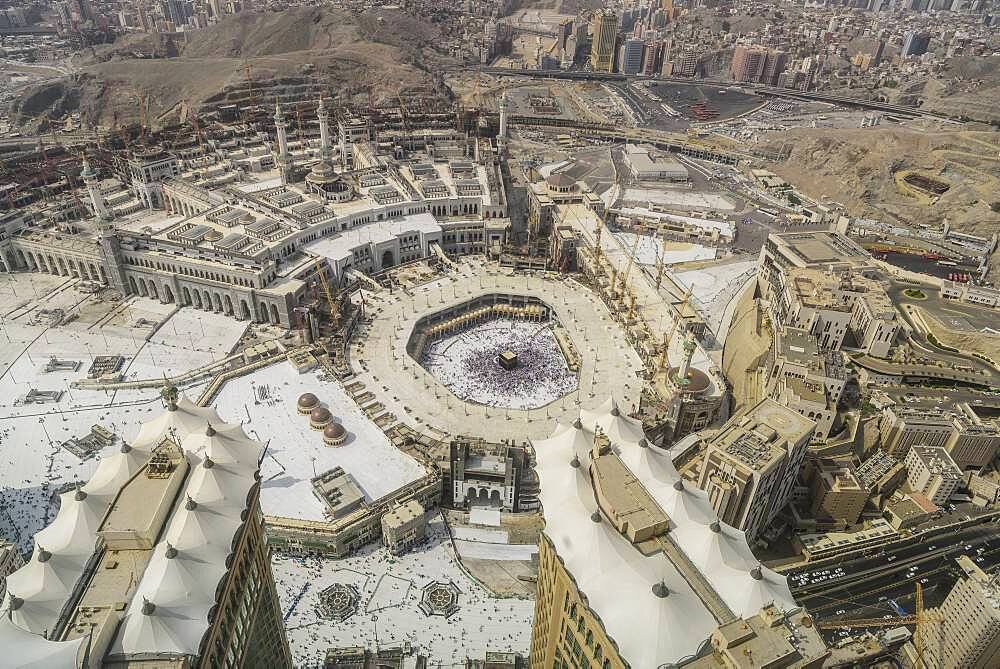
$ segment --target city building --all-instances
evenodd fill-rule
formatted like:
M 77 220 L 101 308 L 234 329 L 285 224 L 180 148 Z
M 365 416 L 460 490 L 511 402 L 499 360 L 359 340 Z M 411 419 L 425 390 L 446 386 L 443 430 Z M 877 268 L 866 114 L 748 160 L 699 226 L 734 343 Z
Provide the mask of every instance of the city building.
M 384 544 L 392 554 L 399 555 L 423 541 L 426 535 L 427 522 L 424 509 L 416 499 L 410 499 L 404 503 L 395 505 L 388 513 L 383 515 L 381 520 L 383 539 Z
M 925 645 L 925 653 L 929 653 L 931 666 L 986 669 L 1000 665 L 1000 577 L 986 573 L 967 556 L 962 555 L 957 558 L 959 566 L 965 574 L 952 589 L 940 607 L 932 611 L 936 620 L 925 633 L 930 637 Z
M 898 531 L 911 528 L 928 521 L 940 512 L 940 508 L 933 503 L 922 493 L 916 492 L 905 494 L 901 491 L 896 491 L 884 505 L 884 517 L 890 525 Z
M 610 9 L 605 9 L 595 13 L 591 25 L 592 44 L 591 48 L 590 61 L 591 68 L 596 72 L 612 72 L 615 64 L 615 54 L 620 20 L 618 15 Z
M 137 437 L 114 455 L 102 459 L 89 482 L 63 493 L 56 520 L 36 534 L 31 561 L 8 577 L 5 624 L 17 627 L 22 636 L 24 657 L 46 652 L 50 642 L 60 642 L 68 648 L 85 649 L 79 663 L 49 663 L 48 667 L 107 666 L 154 667 L 235 666 L 250 662 L 276 667 L 291 667 L 260 509 L 258 465 L 264 445 L 248 437 L 241 426 L 225 423 L 212 408 L 198 407 L 169 387 L 162 392 L 167 411 L 142 426 Z
M 883 450 L 875 449 L 871 456 L 860 463 L 854 473 L 861 485 L 867 489 L 874 504 L 881 507 L 882 500 L 892 494 L 905 480 L 907 471 L 904 464 Z
M 919 492 L 937 506 L 943 506 L 963 481 L 962 471 L 951 458 L 945 449 L 939 446 L 930 446 L 914 445 L 908 452 L 904 461 L 908 470 L 907 484 L 911 490 Z
M 652 146 L 644 145 L 626 144 L 624 148 L 624 154 L 630 170 L 637 180 L 645 181 L 687 182 L 689 178 L 688 170 L 668 153 L 655 150 Z
M 626 416 L 612 399 L 593 411 L 584 411 L 572 425 L 560 425 L 550 438 L 532 443 L 538 460 L 543 509 L 549 510 L 539 544 L 539 572 L 530 656 L 532 667 L 583 666 L 614 668 L 664 666 L 701 659 L 699 666 L 720 666 L 724 657 L 746 658 L 744 649 L 757 647 L 752 637 L 765 644 L 776 642 L 769 667 L 820 667 L 828 652 L 814 627 L 801 625 L 804 612 L 793 601 L 785 579 L 760 564 L 751 553 L 744 533 L 718 519 L 706 494 L 682 480 L 667 452 L 649 444 L 640 422 Z M 732 666 L 749 667 L 745 660 Z M 732 654 L 735 645 L 747 644 Z
M 853 336 L 853 347 L 879 358 L 886 358 L 900 328 L 894 307 L 879 282 L 848 270 L 837 275 L 818 268 L 788 268 L 784 274 L 784 289 L 778 300 L 782 323 L 807 330 L 816 336 L 821 347 L 828 350 L 839 350 L 845 343 L 845 336 L 850 332 Z
M 905 58 L 911 56 L 921 56 L 927 52 L 931 38 L 931 34 L 927 32 L 910 31 L 905 34 L 900 53 L 901 58 Z
M 6 593 L 6 580 L 9 575 L 24 565 L 24 560 L 18 548 L 14 544 L 0 540 L 0 602 Z
M 730 75 L 733 80 L 738 82 L 759 83 L 770 85 L 777 84 L 778 76 L 784 71 L 787 60 L 787 54 L 781 51 L 754 46 L 739 45 L 735 48 L 730 68 Z
M 642 69 L 643 64 L 644 44 L 643 40 L 636 38 L 629 38 L 624 41 L 619 54 L 619 58 L 618 71 L 624 74 L 638 74 Z
M 761 250 L 758 278 L 767 299 L 768 311 L 773 323 L 804 329 L 816 336 L 820 347 L 827 350 L 837 350 L 846 345 L 878 358 L 887 357 L 900 328 L 893 305 L 878 278 L 879 274 L 868 253 L 844 234 L 821 231 L 778 234 L 771 233 Z
M 820 533 L 798 533 L 793 535 L 793 545 L 803 556 L 806 560 L 815 561 L 884 544 L 898 535 L 898 529 L 884 519 L 879 518 L 867 523 L 861 530 L 845 532 L 839 531 Z
M 757 539 L 789 501 L 807 447 L 815 428 L 815 422 L 769 399 L 765 399 L 730 420 L 719 432 L 707 440 L 698 486 L 707 493 L 709 500 L 721 520 L 743 531 L 750 540 Z
M 444 503 L 452 508 L 463 509 L 475 504 L 493 507 L 505 511 L 525 511 L 537 509 L 537 479 L 529 464 L 530 459 L 523 446 L 517 446 L 507 443 L 490 443 L 477 439 L 459 438 L 437 444 L 428 454 L 437 464 L 443 478 Z
M 892 406 L 884 410 L 879 422 L 880 442 L 881 449 L 899 460 L 904 460 L 912 446 L 917 445 L 945 447 L 952 438 L 955 427 L 950 416 L 943 410 L 902 406 Z
M 775 332 L 774 343 L 768 354 L 768 361 L 764 368 L 764 390 L 766 395 L 816 422 L 815 441 L 826 441 L 839 426 L 838 420 L 838 406 L 848 379 L 848 374 L 844 354 L 839 351 L 820 350 L 816 336 L 804 329 L 792 327 L 782 327 Z
M 812 515 L 817 521 L 834 522 L 840 524 L 842 529 L 856 524 L 868 500 L 868 493 L 850 468 L 845 466 L 826 467 L 821 463 L 812 480 L 811 493 L 812 500 L 811 511 Z
M 955 407 L 952 417 L 953 432 L 944 445 L 952 459 L 962 470 L 980 469 L 992 462 L 1000 450 L 1000 422 L 996 418 L 988 419 L 980 417 L 970 403 L 958 403 Z
M 295 327 L 295 309 L 309 299 L 310 286 L 321 272 L 337 287 L 362 274 L 374 274 L 403 263 L 444 253 L 460 255 L 497 251 L 507 239 L 510 223 L 495 143 L 454 130 L 423 130 L 404 140 L 406 150 L 375 142 L 371 119 L 343 118 L 339 121 L 339 143 L 335 145 L 324 102 L 316 108 L 321 138 L 288 140 L 285 115 L 279 106 L 275 111 L 276 146 L 256 136 L 242 142 L 205 144 L 200 155 L 187 156 L 154 146 L 113 158 L 117 186 L 108 188 L 86 161 L 81 174 L 94 218 L 76 223 L 71 230 L 56 229 L 56 221 L 23 217 L 0 241 L 0 269 L 43 272 L 104 283 L 123 295 L 138 295 L 233 316 L 237 319 Z M 262 187 L 245 177 L 249 173 L 267 173 L 277 168 L 280 179 Z

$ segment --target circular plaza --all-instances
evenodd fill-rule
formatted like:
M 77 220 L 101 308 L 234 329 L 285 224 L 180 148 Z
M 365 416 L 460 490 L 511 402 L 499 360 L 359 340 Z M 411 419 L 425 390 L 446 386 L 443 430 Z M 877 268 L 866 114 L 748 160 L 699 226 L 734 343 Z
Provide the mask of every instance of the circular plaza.
M 582 407 L 592 407 L 613 394 L 623 406 L 632 407 L 639 403 L 644 366 L 601 300 L 582 284 L 562 275 L 543 273 L 524 274 L 464 257 L 456 271 L 411 288 L 364 294 L 368 324 L 352 346 L 350 356 L 356 380 L 401 422 L 428 434 L 523 440 L 548 436 L 556 419 L 571 422 Z

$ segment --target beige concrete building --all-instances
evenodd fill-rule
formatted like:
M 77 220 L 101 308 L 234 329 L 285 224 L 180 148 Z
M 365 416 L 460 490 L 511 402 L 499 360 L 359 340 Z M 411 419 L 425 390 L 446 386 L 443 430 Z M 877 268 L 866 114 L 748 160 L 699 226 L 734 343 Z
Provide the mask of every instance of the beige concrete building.
M 384 544 L 392 554 L 399 555 L 405 552 L 412 546 L 420 543 L 425 538 L 427 524 L 424 507 L 415 499 L 410 499 L 404 503 L 395 505 L 389 512 L 382 516 L 381 523 Z
M 957 558 L 959 565 L 965 573 L 965 577 L 960 579 L 936 612 L 940 622 L 936 624 L 938 636 L 925 645 L 931 659 L 929 666 L 971 669 L 991 669 L 1000 665 L 1000 581 L 997 576 L 984 573 L 973 561 L 964 555 Z
M 789 501 L 806 449 L 815 428 L 815 422 L 769 399 L 765 399 L 741 415 L 734 417 L 707 443 L 698 486 L 706 492 L 720 519 L 744 531 L 751 540 L 757 538 Z
M 911 490 L 921 493 L 937 506 L 945 505 L 963 479 L 961 470 L 954 462 L 944 448 L 929 446 L 913 446 L 907 455 L 905 462 L 908 471 L 907 484 Z
M 896 407 L 885 409 L 880 421 L 879 430 L 882 450 L 900 460 L 904 460 L 913 445 L 937 446 L 945 446 L 951 437 L 954 427 L 949 415 L 941 411 L 934 411 L 924 408 Z
M 873 356 L 884 357 L 888 354 L 899 328 L 895 310 L 877 277 L 878 273 L 868 252 L 841 233 L 818 231 L 770 235 L 761 250 L 758 278 L 768 299 L 770 316 L 775 324 L 803 328 L 816 336 L 820 348 L 837 351 L 843 344 L 849 331 L 854 346 Z
M 814 335 L 801 328 L 785 327 L 776 332 L 773 346 L 770 351 L 768 363 L 764 369 L 765 392 L 771 398 L 816 422 L 816 428 L 813 438 L 817 441 L 825 441 L 838 427 L 838 405 L 848 378 L 843 352 L 821 350 Z
M 945 445 L 955 463 L 964 470 L 971 469 L 980 469 L 993 461 L 1000 449 L 1000 423 L 996 419 L 986 420 L 978 416 L 968 403 L 957 404 L 952 420 L 954 430 Z
M 848 527 L 857 523 L 868 499 L 868 492 L 861 484 L 850 467 L 821 468 L 815 474 L 811 488 L 812 498 L 811 513 L 819 521 L 836 521 Z
M 715 669 L 721 667 L 736 669 L 757 669 L 761 667 L 783 667 L 801 669 L 820 669 L 827 657 L 826 649 L 816 633 L 807 633 L 801 636 L 790 634 L 790 623 L 798 628 L 812 630 L 808 615 L 804 611 L 791 620 L 776 607 L 766 605 L 757 615 L 722 626 L 711 637 L 712 653 L 677 665 L 684 669 Z

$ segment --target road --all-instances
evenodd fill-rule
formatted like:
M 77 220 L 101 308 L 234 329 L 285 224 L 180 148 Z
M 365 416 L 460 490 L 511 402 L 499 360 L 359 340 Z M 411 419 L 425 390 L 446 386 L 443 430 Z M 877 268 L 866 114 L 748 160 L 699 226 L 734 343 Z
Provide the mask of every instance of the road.
M 789 572 L 789 581 L 795 598 L 820 622 L 829 622 L 912 614 L 914 610 L 913 598 L 917 582 L 923 586 L 926 606 L 934 606 L 942 601 L 961 574 L 954 559 L 963 553 L 972 559 L 985 571 L 990 571 L 1000 566 L 1000 532 L 996 523 L 987 523 L 882 551 L 873 550 L 870 554 L 836 563 Z M 847 636 L 848 632 L 842 630 L 827 636 Z
M 915 107 L 870 101 L 820 92 L 805 92 L 756 84 L 717 80 L 668 77 L 658 77 L 657 80 L 672 83 L 695 85 L 708 85 L 724 87 L 737 87 L 749 90 L 758 95 L 825 102 L 915 117 L 931 117 L 958 123 L 965 123 L 962 119 L 947 114 L 928 111 Z M 624 82 L 632 80 L 649 80 L 646 76 L 574 71 L 567 72 L 547 70 L 535 70 L 487 67 L 481 68 L 481 72 L 496 76 L 502 76 L 593 81 L 611 81 Z

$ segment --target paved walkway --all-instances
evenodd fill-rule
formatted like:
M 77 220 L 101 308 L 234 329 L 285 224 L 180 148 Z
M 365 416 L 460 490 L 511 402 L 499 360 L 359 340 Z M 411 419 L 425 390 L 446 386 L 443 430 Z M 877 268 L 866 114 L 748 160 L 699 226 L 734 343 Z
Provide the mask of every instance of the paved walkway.
M 589 290 L 572 280 L 520 274 L 462 259 L 460 270 L 415 289 L 412 298 L 399 291 L 370 296 L 367 301 L 368 314 L 375 317 L 367 330 L 352 347 L 351 362 L 359 380 L 402 422 L 429 434 L 477 436 L 496 441 L 506 438 L 519 441 L 548 437 L 559 420 L 569 424 L 578 416 L 580 407 L 594 408 L 612 394 L 629 410 L 639 402 L 642 381 L 637 375 L 643 366 L 602 302 Z M 406 345 L 416 322 L 424 316 L 483 295 L 500 292 L 534 296 L 547 304 L 582 355 L 578 389 L 545 407 L 531 410 L 506 410 L 460 401 L 406 353 Z

